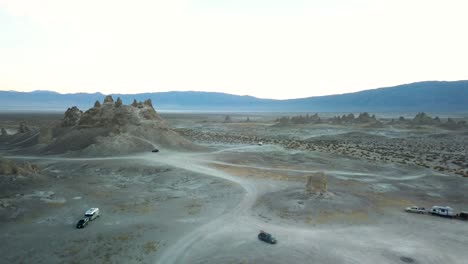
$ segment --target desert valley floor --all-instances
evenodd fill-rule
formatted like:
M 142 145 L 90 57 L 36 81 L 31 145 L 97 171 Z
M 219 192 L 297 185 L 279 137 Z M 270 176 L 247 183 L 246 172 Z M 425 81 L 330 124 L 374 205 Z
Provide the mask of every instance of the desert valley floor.
M 245 114 L 232 114 L 228 121 L 224 114 L 173 114 L 162 114 L 170 128 L 198 146 L 190 150 L 168 149 L 147 138 L 144 151 L 130 154 L 108 153 L 104 155 L 91 155 L 68 152 L 61 154 L 39 154 L 27 143 L 37 137 L 41 126 L 50 126 L 61 120 L 63 114 L 1 114 L 0 125 L 13 135 L 20 120 L 25 120 L 31 128 L 20 136 L 4 136 L 0 142 L 2 158 L 26 168 L 32 168 L 35 172 L 0 176 L 0 263 L 361 263 L 468 263 L 468 221 L 404 212 L 405 207 L 416 205 L 428 208 L 434 205 L 449 205 L 457 211 L 468 211 L 468 130 L 454 130 L 422 125 L 417 127 L 323 124 L 275 125 L 273 115 L 250 115 L 247 123 Z M 83 229 L 76 229 L 75 224 L 89 207 L 99 207 L 102 215 Z M 274 235 L 279 241 L 273 246 L 258 240 L 258 230 L 264 230 Z M 158 147 L 159 153 L 150 152 Z

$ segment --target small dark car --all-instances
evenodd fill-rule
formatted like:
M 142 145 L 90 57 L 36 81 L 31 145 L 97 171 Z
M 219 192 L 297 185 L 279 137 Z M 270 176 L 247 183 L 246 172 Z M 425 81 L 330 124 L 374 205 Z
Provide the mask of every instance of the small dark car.
M 460 218 L 460 219 L 464 220 L 468 220 L 468 212 L 460 212 L 459 216 Z
M 79 220 L 77 224 L 76 223 L 76 228 L 78 228 L 78 229 L 86 227 L 89 223 L 89 218 L 86 217 L 86 218 Z
M 159 152 L 159 149 L 153 149 L 152 152 L 154 153 Z
M 268 243 L 272 244 L 276 244 L 277 242 L 277 240 L 270 234 L 263 231 L 260 231 L 260 233 L 258 235 L 259 240 L 261 240 Z

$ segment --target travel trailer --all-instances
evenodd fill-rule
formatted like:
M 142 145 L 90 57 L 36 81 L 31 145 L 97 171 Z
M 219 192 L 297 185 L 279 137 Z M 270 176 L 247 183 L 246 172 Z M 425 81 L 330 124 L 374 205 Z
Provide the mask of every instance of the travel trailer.
M 431 214 L 436 215 L 450 217 L 455 217 L 456 215 L 451 207 L 445 206 L 433 206 L 430 211 Z
M 93 220 L 100 216 L 100 213 L 99 208 L 91 208 L 85 212 L 85 217 L 89 218 L 89 220 Z

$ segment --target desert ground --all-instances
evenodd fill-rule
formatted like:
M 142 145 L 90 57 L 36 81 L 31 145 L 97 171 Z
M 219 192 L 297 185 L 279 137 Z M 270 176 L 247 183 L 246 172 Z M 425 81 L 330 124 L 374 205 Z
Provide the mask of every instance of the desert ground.
M 114 151 L 127 136 L 98 142 L 115 145 L 103 151 L 90 148 L 82 153 L 75 148 L 59 153 L 51 140 L 45 148 L 38 148 L 44 138 L 44 128 L 62 123 L 63 114 L 42 113 L 0 114 L 0 125 L 6 132 L 0 139 L 3 172 L 0 176 L 0 215 L 1 263 L 438 263 L 468 263 L 468 221 L 404 212 L 405 207 L 416 205 L 428 208 L 434 205 L 449 205 L 457 212 L 468 211 L 468 130 L 463 127 L 451 128 L 422 123 L 418 125 L 393 122 L 398 116 L 375 115 L 386 123 L 324 123 L 279 124 L 280 113 L 161 113 L 164 123 L 182 138 L 175 144 L 161 144 L 166 138 L 145 136 L 146 130 L 132 130 L 127 133 L 138 131 L 138 151 L 123 153 Z M 76 229 L 75 224 L 89 207 L 99 207 L 102 215 L 83 229 Z M 279 243 L 271 245 L 256 238 L 260 229 L 275 235 Z M 20 133 L 20 121 L 29 127 Z M 324 114 L 322 118 L 332 118 L 334 114 Z M 156 154 L 150 151 L 156 147 L 160 150 Z M 456 120 L 467 120 L 462 114 Z

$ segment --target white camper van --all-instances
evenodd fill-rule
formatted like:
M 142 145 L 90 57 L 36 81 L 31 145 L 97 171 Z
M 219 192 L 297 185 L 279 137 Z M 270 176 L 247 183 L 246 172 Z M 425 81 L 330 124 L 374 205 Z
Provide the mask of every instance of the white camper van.
M 91 208 L 85 212 L 85 217 L 89 218 L 89 220 L 93 220 L 100 216 L 100 213 L 99 208 Z
M 450 217 L 455 217 L 456 215 L 451 207 L 445 206 L 433 206 L 430 211 L 431 214 L 436 215 Z

